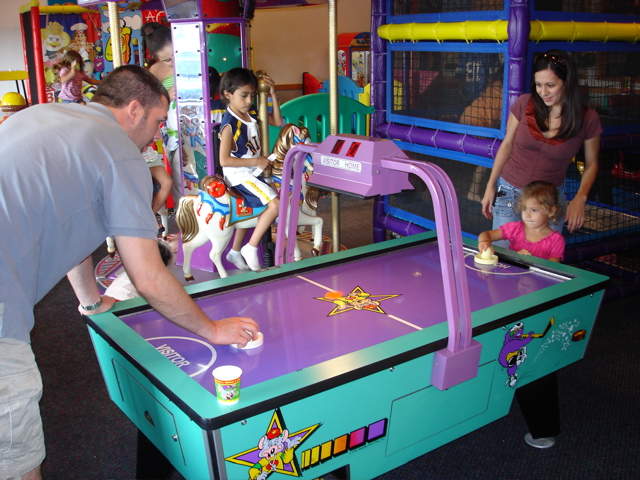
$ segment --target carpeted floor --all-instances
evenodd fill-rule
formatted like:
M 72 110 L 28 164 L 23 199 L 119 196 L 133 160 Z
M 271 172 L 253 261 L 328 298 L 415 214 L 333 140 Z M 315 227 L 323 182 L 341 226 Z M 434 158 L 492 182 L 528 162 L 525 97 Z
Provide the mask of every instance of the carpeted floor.
M 640 476 L 640 400 L 640 337 L 637 333 L 637 306 L 639 296 L 614 300 L 602 306 L 585 359 L 559 372 L 563 433 L 554 447 L 548 450 L 536 450 L 522 441 L 527 428 L 515 404 L 508 416 L 438 449 L 380 477 L 379 480 L 412 479 L 446 480 L 637 480 Z M 135 478 L 136 429 L 109 399 L 84 322 L 77 312 L 77 302 L 65 278 L 36 306 L 36 324 L 32 337 L 34 350 L 43 376 L 44 392 L 41 405 L 48 454 L 42 467 L 45 480 L 127 480 Z M 371 221 L 370 203 L 347 199 L 342 201 L 342 244 L 351 247 L 370 242 L 370 227 L 346 228 Z M 102 259 L 107 251 L 103 247 L 95 252 L 94 260 Z M 321 212 L 327 212 L 329 201 L 325 198 L 321 203 Z M 330 222 L 326 222 L 325 235 L 331 236 Z M 182 476 L 176 473 L 170 479 L 181 480 Z

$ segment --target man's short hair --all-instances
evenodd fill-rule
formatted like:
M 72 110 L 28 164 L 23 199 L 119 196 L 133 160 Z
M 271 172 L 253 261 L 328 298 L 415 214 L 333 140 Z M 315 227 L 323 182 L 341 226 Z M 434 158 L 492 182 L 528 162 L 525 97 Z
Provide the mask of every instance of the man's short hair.
M 133 100 L 137 100 L 145 110 L 157 106 L 163 96 L 169 103 L 170 100 L 168 92 L 159 80 L 147 70 L 142 67 L 135 65 L 125 65 L 115 69 L 104 78 L 100 83 L 91 101 L 113 108 L 121 108 L 127 105 Z

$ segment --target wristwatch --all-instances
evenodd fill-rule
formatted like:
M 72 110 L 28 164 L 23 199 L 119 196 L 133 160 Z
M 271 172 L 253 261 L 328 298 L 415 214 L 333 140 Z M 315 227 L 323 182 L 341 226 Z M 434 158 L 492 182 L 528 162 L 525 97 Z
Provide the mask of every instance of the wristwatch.
M 87 306 L 80 304 L 80 306 L 83 310 L 88 311 L 93 311 L 97 309 L 102 305 L 103 301 L 102 296 L 99 301 L 90 305 Z

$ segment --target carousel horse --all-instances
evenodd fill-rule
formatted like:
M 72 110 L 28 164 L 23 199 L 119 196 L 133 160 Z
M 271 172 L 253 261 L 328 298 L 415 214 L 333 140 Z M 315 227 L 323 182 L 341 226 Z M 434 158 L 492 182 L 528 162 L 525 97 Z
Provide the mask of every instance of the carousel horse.
M 186 281 L 194 281 L 191 269 L 191 258 L 194 250 L 209 241 L 212 245 L 209 256 L 221 278 L 228 277 L 227 271 L 222 263 L 222 254 L 230 241 L 235 228 L 253 228 L 257 223 L 258 217 L 267 206 L 252 209 L 243 205 L 241 200 L 232 195 L 221 177 L 206 176 L 201 182 L 199 195 L 187 195 L 181 198 L 176 215 L 176 222 L 182 234 L 182 245 L 184 257 L 183 271 Z M 287 123 L 282 129 L 274 148 L 274 170 L 281 169 L 286 154 L 291 147 L 308 139 L 308 129 Z M 313 230 L 313 256 L 319 254 L 322 244 L 322 218 L 316 215 L 314 200 L 303 201 L 297 225 L 303 226 L 310 225 Z M 313 171 L 311 157 L 307 156 L 302 184 L 302 192 L 309 192 L 306 182 Z M 295 260 L 303 258 L 296 244 Z
M 323 222 L 322 218 L 317 216 L 317 204 L 320 194 L 320 189 L 307 184 L 313 172 L 313 164 L 310 154 L 306 156 L 303 168 L 303 176 L 301 188 L 300 209 L 298 220 L 298 226 L 311 226 L 313 235 L 313 247 L 311 252 L 313 256 L 319 256 L 322 243 L 322 230 Z M 282 171 L 285 157 L 290 148 L 296 144 L 309 142 L 309 130 L 305 127 L 299 127 L 291 123 L 284 125 L 274 147 L 273 153 L 275 158 L 271 166 L 272 184 L 280 194 L 282 179 Z M 296 260 L 301 259 L 296 256 Z

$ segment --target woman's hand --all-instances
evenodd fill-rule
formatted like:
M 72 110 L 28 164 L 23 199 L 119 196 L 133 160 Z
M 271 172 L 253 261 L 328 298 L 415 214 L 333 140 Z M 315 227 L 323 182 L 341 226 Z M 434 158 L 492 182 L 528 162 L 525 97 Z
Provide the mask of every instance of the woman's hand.
M 583 199 L 576 196 L 569 204 L 567 208 L 566 218 L 567 228 L 570 233 L 572 233 L 578 229 L 583 226 L 585 215 L 585 207 L 586 199 Z
M 493 217 L 492 210 L 493 206 L 492 206 L 495 199 L 496 193 L 496 189 L 494 185 L 487 185 L 483 199 L 481 200 L 482 208 L 482 212 L 484 216 L 488 219 L 492 219 Z

